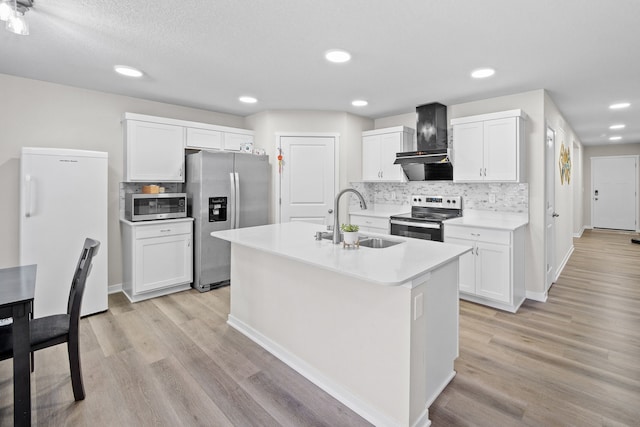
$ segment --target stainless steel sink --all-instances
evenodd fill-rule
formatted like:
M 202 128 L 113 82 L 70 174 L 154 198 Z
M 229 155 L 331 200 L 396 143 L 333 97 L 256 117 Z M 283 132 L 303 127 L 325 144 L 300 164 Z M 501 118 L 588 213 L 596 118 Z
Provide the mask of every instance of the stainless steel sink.
M 327 231 L 329 232 L 321 232 L 321 235 L 322 239 L 332 240 L 333 238 L 333 232 L 331 231 Z M 342 242 L 343 238 L 343 233 L 340 233 L 339 240 L 339 242 Z
M 402 241 L 390 240 L 382 238 L 376 237 L 372 237 L 364 235 L 359 235 L 359 246 L 371 248 L 385 248 L 393 246 L 402 243 Z M 322 232 L 321 236 L 322 239 L 333 240 L 333 232 Z M 339 238 L 339 242 L 343 242 L 343 233 L 340 233 Z
M 393 246 L 402 243 L 402 241 L 389 240 L 381 238 L 375 237 L 366 237 L 360 239 L 359 244 L 361 246 L 372 248 L 385 248 Z

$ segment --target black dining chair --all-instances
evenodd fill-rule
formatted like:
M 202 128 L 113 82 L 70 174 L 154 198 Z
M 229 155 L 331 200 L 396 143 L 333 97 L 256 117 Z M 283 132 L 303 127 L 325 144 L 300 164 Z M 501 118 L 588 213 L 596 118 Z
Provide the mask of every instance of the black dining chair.
M 81 304 L 87 278 L 90 272 L 92 261 L 100 245 L 99 241 L 87 238 L 85 242 L 77 264 L 70 288 L 67 313 L 48 316 L 30 320 L 31 346 L 32 356 L 35 351 L 67 342 L 71 380 L 75 401 L 83 400 L 85 396 L 81 371 L 79 345 L 79 324 Z M 13 357 L 12 338 L 12 325 L 0 327 L 0 361 Z

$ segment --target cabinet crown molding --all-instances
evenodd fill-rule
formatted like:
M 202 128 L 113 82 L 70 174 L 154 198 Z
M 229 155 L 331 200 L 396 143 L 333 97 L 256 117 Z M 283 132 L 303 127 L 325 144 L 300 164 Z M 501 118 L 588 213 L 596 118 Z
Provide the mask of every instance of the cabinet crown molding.
M 371 130 L 362 132 L 362 136 L 367 136 L 384 134 L 389 133 L 398 132 L 415 133 L 414 129 L 404 126 L 393 126 L 395 127 L 390 127 Z
M 225 126 L 211 124 L 177 119 L 154 116 L 128 112 L 123 113 L 123 120 L 131 120 L 163 124 L 179 126 L 191 128 L 203 129 L 250 135 L 254 135 L 254 130 L 243 129 Z
M 490 113 L 464 117 L 456 118 L 450 120 L 450 124 L 453 125 L 476 122 L 514 117 L 518 117 L 526 121 L 528 117 L 524 111 L 520 109 L 513 109 L 515 110 L 510 110 Z

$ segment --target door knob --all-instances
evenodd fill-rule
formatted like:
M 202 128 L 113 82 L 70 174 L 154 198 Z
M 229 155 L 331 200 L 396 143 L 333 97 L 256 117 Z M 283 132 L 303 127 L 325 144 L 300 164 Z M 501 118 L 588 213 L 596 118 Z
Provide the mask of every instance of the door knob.
M 329 209 L 328 212 L 330 214 L 334 213 L 333 212 L 333 209 Z
M 559 217 L 559 214 L 555 212 L 552 214 L 552 217 Z

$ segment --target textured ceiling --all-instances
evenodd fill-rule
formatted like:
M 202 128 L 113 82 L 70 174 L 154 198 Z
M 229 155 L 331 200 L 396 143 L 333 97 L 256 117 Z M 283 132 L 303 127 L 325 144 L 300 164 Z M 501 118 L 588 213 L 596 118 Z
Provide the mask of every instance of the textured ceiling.
M 640 142 L 640 0 L 561 0 L 275 0 L 155 1 L 141 0 L 36 0 L 35 8 L 27 13 L 32 35 L 22 37 L 0 30 L 0 73 L 244 116 L 265 110 L 292 109 L 345 111 L 372 118 L 411 112 L 416 105 L 436 101 L 448 105 L 545 88 L 585 145 L 607 144 L 611 123 L 626 122 L 622 142 Z M 329 64 L 322 58 L 325 50 L 342 47 L 353 54 L 352 62 L 344 64 Z M 116 63 L 137 67 L 147 73 L 142 80 L 125 79 L 112 72 Z M 470 70 L 487 65 L 498 71 L 491 79 L 476 81 L 469 78 Z M 609 112 L 607 105 L 619 101 L 632 102 L 632 107 L 624 111 Z M 253 95 L 259 103 L 247 106 L 238 102 L 239 95 Z M 368 107 L 354 108 L 349 103 L 357 97 L 370 101 Z

